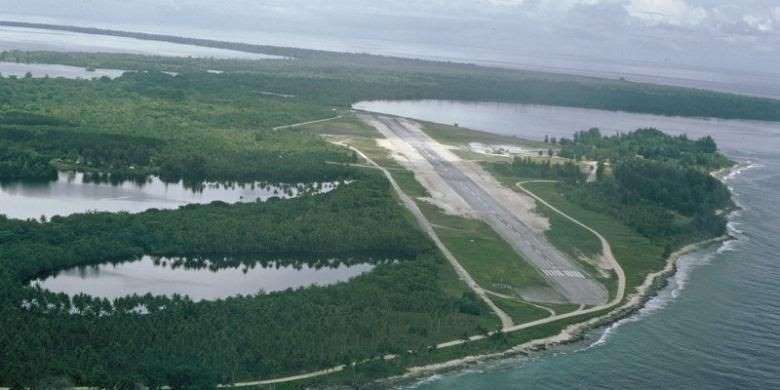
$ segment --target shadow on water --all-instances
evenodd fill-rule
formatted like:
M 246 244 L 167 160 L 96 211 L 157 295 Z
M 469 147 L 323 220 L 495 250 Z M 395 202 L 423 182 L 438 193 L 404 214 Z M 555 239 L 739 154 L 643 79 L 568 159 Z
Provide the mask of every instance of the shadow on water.
M 57 294 L 65 294 L 72 297 L 84 294 L 100 299 L 114 299 L 136 295 L 141 296 L 147 295 L 172 297 L 176 295 L 185 296 L 194 301 L 221 299 L 236 296 L 275 292 L 312 286 L 323 286 L 345 281 L 372 270 L 376 265 L 392 263 L 396 261 L 381 257 L 358 256 L 330 257 L 266 257 L 260 256 L 226 257 L 215 256 L 203 257 L 168 257 L 144 256 L 136 259 L 106 262 L 95 265 L 78 266 L 45 274 L 31 281 L 29 285 Z
M 0 213 L 12 218 L 26 219 L 44 216 L 48 218 L 55 215 L 66 216 L 71 214 L 91 211 L 130 212 L 141 212 L 151 208 L 162 209 L 173 209 L 183 205 L 195 203 L 204 204 L 218 201 L 227 203 L 248 202 L 262 202 L 274 199 L 287 199 L 309 194 L 319 194 L 328 192 L 336 188 L 341 182 L 285 183 L 251 182 L 208 182 L 179 180 L 173 181 L 166 181 L 156 176 L 91 173 L 68 171 L 61 171 L 51 180 L 17 180 L 0 182 Z

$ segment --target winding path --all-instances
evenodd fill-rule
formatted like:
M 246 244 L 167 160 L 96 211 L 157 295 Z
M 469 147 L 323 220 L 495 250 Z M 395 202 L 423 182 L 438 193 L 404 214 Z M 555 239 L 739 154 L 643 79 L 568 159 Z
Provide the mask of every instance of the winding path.
M 531 182 L 555 182 L 547 180 L 534 180 L 530 181 L 525 181 L 516 183 L 517 188 L 552 210 L 595 235 L 599 240 L 601 244 L 603 258 L 609 263 L 610 267 L 616 274 L 618 278 L 618 288 L 616 293 L 616 297 L 620 297 L 621 301 L 625 293 L 626 278 L 623 270 L 614 256 L 610 244 L 600 233 L 560 210 L 524 187 L 523 184 Z
M 458 275 L 460 279 L 464 281 L 472 291 L 480 297 L 496 315 L 500 320 L 502 324 L 502 330 L 514 326 L 513 320 L 489 298 L 486 292 L 473 278 L 443 243 L 438 236 L 434 228 L 424 215 L 414 200 L 405 193 L 392 176 L 389 171 L 375 162 L 361 151 L 353 146 L 343 143 L 338 143 L 347 147 L 359 155 L 374 167 L 382 171 L 405 206 L 414 216 L 420 226 L 433 241 L 437 247 L 444 255 L 450 263 Z
M 338 115 L 336 116 L 322 119 L 304 122 L 302 122 L 291 124 L 274 127 L 273 126 L 272 130 L 278 130 L 288 128 L 292 128 L 307 125 L 319 123 L 333 120 L 342 118 L 344 116 L 342 115 Z
M 523 215 L 512 201 L 527 198 L 515 193 L 498 182 L 477 164 L 468 164 L 424 132 L 419 124 L 413 121 L 385 116 L 373 116 L 364 115 L 362 119 L 373 126 L 388 139 L 395 140 L 394 146 L 401 149 L 405 158 L 426 163 L 429 167 L 414 166 L 415 175 L 429 172 L 441 181 L 442 188 L 461 199 L 466 207 L 484 222 L 516 252 L 539 272 L 553 289 L 570 303 L 598 306 L 608 303 L 609 295 L 607 289 L 587 272 L 573 259 L 563 253 L 541 234 L 534 226 L 530 215 Z M 441 189 L 434 185 L 423 183 L 432 193 Z M 527 204 L 533 205 L 533 201 L 526 199 Z
M 504 333 L 509 333 L 531 328 L 582 315 L 597 312 L 615 307 L 623 300 L 625 293 L 625 275 L 623 270 L 612 254 L 611 246 L 601 234 L 572 217 L 566 214 L 522 186 L 522 184 L 534 181 L 518 182 L 517 187 L 531 197 L 578 225 L 586 229 L 598 237 L 602 246 L 602 253 L 612 265 L 618 279 L 618 290 L 613 299 L 604 305 L 596 306 L 586 309 L 582 306 L 577 310 L 570 312 L 551 316 L 529 322 L 518 324 L 514 324 L 511 318 L 488 297 L 489 293 L 500 297 L 504 295 L 481 288 L 441 241 L 430 223 L 413 200 L 401 189 L 388 170 L 376 163 L 357 148 L 342 142 L 334 142 L 353 150 L 371 164 L 371 167 L 381 170 L 388 179 L 401 200 L 413 214 L 419 223 L 445 255 L 458 274 L 467 284 L 494 312 L 501 320 L 503 326 L 500 331 L 492 331 L 486 334 L 475 335 L 465 339 L 460 339 L 441 343 L 436 345 L 437 349 L 447 348 L 485 339 L 499 332 Z M 250 381 L 218 385 L 219 388 L 238 387 L 251 387 L 286 383 L 315 378 L 340 372 L 346 369 L 350 365 L 339 365 L 333 367 L 301 374 L 264 380 Z M 389 360 L 396 359 L 397 355 L 387 355 L 382 359 Z M 92 388 L 86 387 L 74 387 L 75 390 L 86 390 Z M 9 388 L 0 387 L 0 390 L 9 390 Z M 549 311 L 552 309 L 544 308 Z
M 548 307 L 530 302 L 522 299 L 518 297 L 505 294 L 489 290 L 484 290 L 489 294 L 501 298 L 515 301 L 534 307 L 547 311 L 552 316 L 556 315 L 556 312 L 552 309 Z

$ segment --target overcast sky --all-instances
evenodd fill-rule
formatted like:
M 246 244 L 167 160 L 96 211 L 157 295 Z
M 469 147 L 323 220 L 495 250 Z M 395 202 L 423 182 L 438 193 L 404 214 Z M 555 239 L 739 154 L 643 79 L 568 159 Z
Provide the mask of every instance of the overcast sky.
M 587 60 L 593 63 L 616 61 L 649 61 L 674 65 L 739 69 L 777 73 L 780 68 L 780 0 L 393 0 L 385 1 L 346 0 L 310 1 L 298 0 L 229 0 L 219 1 L 185 0 L 0 0 L 0 18 L 45 21 L 166 32 L 176 32 L 265 43 L 357 51 L 377 51 L 392 54 L 403 54 L 423 51 L 428 54 L 466 58 L 470 56 L 501 61 L 548 61 L 553 65 L 564 65 L 569 61 Z

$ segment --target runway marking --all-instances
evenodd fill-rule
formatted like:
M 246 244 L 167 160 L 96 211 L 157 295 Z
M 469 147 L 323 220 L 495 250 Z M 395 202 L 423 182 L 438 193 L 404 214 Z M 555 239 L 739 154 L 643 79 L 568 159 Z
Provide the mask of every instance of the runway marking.
M 542 272 L 546 275 L 552 277 L 568 277 L 585 279 L 585 276 L 581 272 L 574 270 L 569 270 L 547 269 L 543 269 Z
M 523 255 L 534 266 L 543 271 L 543 275 L 554 289 L 558 290 L 568 301 L 581 303 L 601 302 L 603 288 L 581 271 L 563 254 L 546 241 L 543 235 L 537 233 L 521 219 L 514 215 L 505 204 L 491 194 L 483 185 L 490 187 L 490 183 L 480 183 L 478 177 L 489 177 L 489 173 L 481 173 L 477 166 L 473 172 L 458 166 L 456 160 L 450 161 L 436 149 L 436 142 L 420 131 L 409 128 L 403 123 L 390 119 L 379 118 L 381 125 L 378 129 L 392 139 L 398 138 L 402 142 L 406 142 L 420 157 L 428 162 L 433 170 L 454 193 L 460 196 L 470 208 L 519 254 Z

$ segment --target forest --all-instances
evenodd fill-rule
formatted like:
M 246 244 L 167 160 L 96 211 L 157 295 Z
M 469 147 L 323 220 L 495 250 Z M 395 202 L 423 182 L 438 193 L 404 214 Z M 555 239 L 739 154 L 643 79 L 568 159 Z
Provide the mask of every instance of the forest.
M 25 221 L 0 217 L 0 329 L 14 329 L 0 334 L 0 386 L 45 387 L 51 383 L 133 389 L 136 385 L 209 388 L 218 383 L 283 376 L 428 346 L 496 328 L 496 319 L 459 280 L 396 199 L 386 180 L 380 174 L 353 167 L 356 155 L 309 132 L 280 126 L 332 117 L 359 100 L 440 98 L 548 104 L 673 115 L 780 120 L 780 101 L 619 81 L 385 57 L 200 41 L 191 43 L 280 55 L 290 58 L 258 61 L 179 58 L 131 55 L 8 51 L 0 53 L 0 61 L 53 63 L 129 70 L 117 79 L 0 78 L 0 180 L 54 178 L 58 169 L 85 171 L 95 178 L 157 175 L 165 180 L 311 183 L 325 181 L 348 181 L 332 192 L 258 203 L 187 205 L 175 210 L 148 210 L 139 214 L 97 212 Z M 716 210 L 731 207 L 728 191 L 707 172 L 730 164 L 711 139 L 691 140 L 647 129 L 607 138 L 594 129 L 559 141 L 562 157 L 597 160 L 604 169 L 595 183 L 584 184 L 576 163 L 550 164 L 521 159 L 500 168 L 517 177 L 559 179 L 566 196 L 588 208 L 612 214 L 649 237 L 674 244 L 723 231 L 724 219 Z M 376 263 L 374 270 L 347 283 L 196 303 L 185 297 L 133 296 L 110 301 L 82 295 L 71 297 L 30 287 L 31 279 L 72 267 L 132 260 L 144 255 L 186 258 L 189 266 L 202 266 L 205 259 L 217 259 L 216 268 L 273 258 L 292 264 L 321 264 L 332 261 Z M 176 42 L 177 37 L 142 36 Z
M 342 179 L 350 175 L 352 170 L 338 163 L 352 162 L 355 158 L 353 154 L 314 135 L 290 129 L 272 130 L 275 126 L 333 116 L 331 109 L 317 105 L 267 96 L 238 82 L 217 88 L 200 85 L 197 80 L 151 72 L 127 73 L 116 80 L 0 79 L 0 156 L 0 179 L 33 178 L 50 178 L 54 169 L 96 170 L 129 176 L 155 174 L 172 181 L 183 179 L 194 181 L 210 180 L 311 182 Z
M 305 183 L 340 180 L 343 184 L 327 194 L 308 194 L 298 198 L 254 203 L 187 205 L 175 210 L 150 210 L 137 214 L 101 212 L 23 221 L 0 217 L 0 328 L 15 332 L 0 332 L 0 385 L 45 387 L 49 383 L 129 388 L 136 385 L 211 388 L 218 383 L 281 376 L 428 346 L 496 326 L 493 316 L 459 281 L 399 204 L 383 175 L 349 166 L 356 155 L 309 132 L 278 126 L 336 116 L 331 107 L 307 99 L 268 95 L 266 89 L 243 78 L 211 77 L 206 74 L 174 75 L 157 72 L 130 72 L 116 79 L 74 80 L 47 78 L 0 78 L 0 179 L 51 179 L 63 168 L 87 172 L 90 180 L 156 175 L 166 180 L 241 182 L 246 181 Z M 29 280 L 72 267 L 132 260 L 144 255 L 188 258 L 193 266 L 216 259 L 216 268 L 276 259 L 286 264 L 320 265 L 335 262 L 375 262 L 374 270 L 347 283 L 196 303 L 185 297 L 133 296 L 112 301 L 81 295 L 70 297 L 30 287 Z
M 722 154 L 717 152 L 717 146 L 712 137 L 706 136 L 696 140 L 691 140 L 684 134 L 676 136 L 667 135 L 659 130 L 652 128 L 639 129 L 628 133 L 619 133 L 613 136 L 603 136 L 598 128 L 593 128 L 586 131 L 575 132 L 573 139 L 563 138 L 559 140 L 561 148 L 560 155 L 571 159 L 585 159 L 599 161 L 618 161 L 634 157 L 671 163 L 688 167 L 696 167 L 706 170 L 714 170 L 729 166 L 733 163 Z
M 560 173 L 564 168 L 553 170 L 536 163 L 530 163 L 496 164 L 493 170 L 517 178 L 535 177 L 561 180 L 559 188 L 568 199 L 590 210 L 611 215 L 646 237 L 673 248 L 692 242 L 725 234 L 726 228 L 726 210 L 734 207 L 730 193 L 725 185 L 709 173 L 734 164 L 719 151 L 715 142 L 710 136 L 690 140 L 686 135 L 672 136 L 655 129 L 642 129 L 604 137 L 597 128 L 575 133 L 572 139 L 564 138 L 559 140 L 560 156 L 576 160 L 585 159 L 598 162 L 597 180 L 589 183 L 568 179 Z
M 484 332 L 483 324 L 492 322 L 489 311 L 471 294 L 454 295 L 442 289 L 442 269 L 447 265 L 404 213 L 383 177 L 371 171 L 329 193 L 267 203 L 188 205 L 176 210 L 151 210 L 138 214 L 116 213 L 91 213 L 52 218 L 47 221 L 0 219 L 0 328 L 15 331 L 0 333 L 0 384 L 30 386 L 57 379 L 70 383 L 128 389 L 135 384 L 206 387 L 243 379 L 280 376 L 428 346 L 469 333 Z M 192 302 L 185 297 L 133 296 L 112 301 L 80 295 L 73 298 L 26 286 L 28 279 L 67 267 L 136 258 L 142 254 L 209 257 L 255 255 L 316 264 L 323 259 L 377 262 L 376 269 L 347 283 L 211 301 Z M 141 305 L 148 314 L 133 311 Z
M 510 164 L 494 164 L 492 167 L 493 171 L 501 175 L 530 179 L 552 179 L 570 182 L 575 182 L 584 180 L 585 176 L 578 165 L 572 161 L 568 161 L 561 163 L 554 163 L 549 160 L 537 161 L 527 157 L 515 157 Z
M 450 99 L 472 101 L 491 101 L 576 107 L 677 116 L 707 117 L 780 121 L 780 100 L 617 80 L 613 80 L 462 64 L 418 60 L 361 54 L 335 53 L 320 51 L 239 44 L 198 42 L 213 47 L 225 47 L 252 52 L 285 55 L 286 59 L 252 60 L 179 58 L 123 54 L 89 53 L 30 52 L 8 51 L 0 53 L 0 61 L 62 64 L 91 68 L 176 72 L 184 79 L 195 80 L 204 88 L 213 86 L 217 91 L 228 89 L 230 85 L 243 85 L 243 89 L 251 89 L 292 96 L 299 100 L 329 106 L 347 107 L 361 100 L 402 99 Z M 152 87 L 148 93 L 160 93 Z M 224 71 L 219 75 L 207 71 Z

